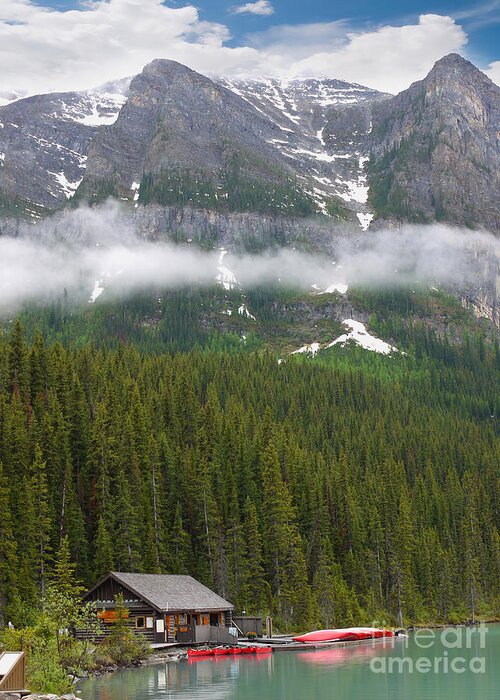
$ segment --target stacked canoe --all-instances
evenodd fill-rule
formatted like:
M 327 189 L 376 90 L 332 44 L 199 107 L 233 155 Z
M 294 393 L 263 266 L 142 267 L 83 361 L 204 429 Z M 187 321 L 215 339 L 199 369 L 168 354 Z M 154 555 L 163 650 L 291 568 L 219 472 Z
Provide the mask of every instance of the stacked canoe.
M 245 654 L 259 654 L 272 652 L 272 647 L 266 646 L 249 646 L 247 647 L 225 647 L 203 648 L 198 649 L 192 648 L 188 648 L 188 658 L 194 658 L 214 656 L 223 656 Z
M 374 639 L 394 637 L 394 632 L 390 630 L 366 627 L 354 627 L 349 628 L 318 630 L 294 637 L 292 641 L 306 643 L 330 642 L 353 641 L 359 641 L 369 639 Z

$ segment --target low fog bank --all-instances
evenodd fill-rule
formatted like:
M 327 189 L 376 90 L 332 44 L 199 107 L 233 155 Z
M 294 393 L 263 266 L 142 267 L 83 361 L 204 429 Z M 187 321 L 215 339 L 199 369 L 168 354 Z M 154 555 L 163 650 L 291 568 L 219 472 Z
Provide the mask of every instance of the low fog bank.
M 133 222 L 118 205 L 110 203 L 99 208 L 80 208 L 59 219 L 47 219 L 34 226 L 27 225 L 17 238 L 0 236 L 0 309 L 9 311 L 28 301 L 47 301 L 66 290 L 88 300 L 97 282 L 102 287 L 109 286 L 114 296 L 124 296 L 139 290 L 154 288 L 177 288 L 188 285 L 210 286 L 214 284 L 217 275 L 239 288 L 278 283 L 303 290 L 326 289 L 334 284 L 346 284 L 350 286 L 391 287 L 422 283 L 462 291 L 475 286 L 494 286 L 499 273 L 500 241 L 491 234 L 435 224 L 427 226 L 405 225 L 399 231 L 385 230 L 360 234 L 333 234 L 335 255 L 325 256 L 308 254 L 290 247 L 258 255 L 221 255 L 221 250 L 205 252 L 192 245 L 175 245 L 171 243 L 146 241 L 136 233 Z

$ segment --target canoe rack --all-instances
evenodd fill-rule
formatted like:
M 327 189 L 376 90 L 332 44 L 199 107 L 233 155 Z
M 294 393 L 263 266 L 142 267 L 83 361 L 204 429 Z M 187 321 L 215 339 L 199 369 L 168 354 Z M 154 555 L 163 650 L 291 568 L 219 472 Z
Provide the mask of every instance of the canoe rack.
M 5 652 L 0 654 L 0 691 L 9 691 L 18 693 L 22 695 L 26 695 L 30 693 L 25 688 L 25 656 L 24 652 Z

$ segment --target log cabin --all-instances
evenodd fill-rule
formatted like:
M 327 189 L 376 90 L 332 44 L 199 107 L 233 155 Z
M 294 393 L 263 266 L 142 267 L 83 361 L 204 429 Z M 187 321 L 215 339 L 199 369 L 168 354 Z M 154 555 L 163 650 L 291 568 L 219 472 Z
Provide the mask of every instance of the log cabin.
M 150 644 L 155 646 L 175 642 L 185 644 L 208 643 L 230 643 L 235 641 L 234 636 L 229 632 L 232 622 L 233 605 L 190 576 L 184 575 L 175 575 L 109 572 L 89 590 L 83 599 L 84 603 L 91 602 L 95 603 L 102 630 L 102 637 L 106 636 L 114 620 L 115 598 L 121 593 L 129 613 L 129 624 L 137 634 L 145 635 Z M 77 629 L 76 636 L 80 636 Z

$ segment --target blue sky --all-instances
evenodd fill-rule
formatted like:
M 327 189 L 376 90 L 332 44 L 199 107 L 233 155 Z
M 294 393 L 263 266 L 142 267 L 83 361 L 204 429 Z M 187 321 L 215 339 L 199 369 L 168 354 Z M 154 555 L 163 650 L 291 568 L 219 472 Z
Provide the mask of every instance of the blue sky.
M 11 90 L 26 93 L 91 87 L 112 79 L 135 74 L 149 61 L 158 57 L 175 59 L 200 72 L 239 76 L 275 75 L 284 78 L 324 75 L 364 84 L 386 92 L 398 92 L 426 75 L 435 61 L 447 53 L 458 52 L 480 67 L 496 82 L 500 82 L 500 0 L 414 0 L 377 2 L 372 0 L 206 0 L 89 0 L 0 0 L 0 93 Z

